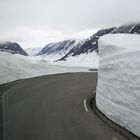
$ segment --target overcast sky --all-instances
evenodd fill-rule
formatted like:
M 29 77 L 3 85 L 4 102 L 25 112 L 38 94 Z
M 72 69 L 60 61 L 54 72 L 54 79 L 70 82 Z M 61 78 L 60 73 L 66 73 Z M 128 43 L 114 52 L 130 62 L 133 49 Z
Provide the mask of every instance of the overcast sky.
M 92 35 L 98 29 L 111 26 L 115 26 L 132 22 L 140 22 L 140 0 L 0 0 L 0 40 L 3 41 L 10 40 L 19 42 L 24 48 L 33 47 L 39 47 L 48 43 L 49 42 L 57 41 L 72 37 L 79 38 L 83 38 Z

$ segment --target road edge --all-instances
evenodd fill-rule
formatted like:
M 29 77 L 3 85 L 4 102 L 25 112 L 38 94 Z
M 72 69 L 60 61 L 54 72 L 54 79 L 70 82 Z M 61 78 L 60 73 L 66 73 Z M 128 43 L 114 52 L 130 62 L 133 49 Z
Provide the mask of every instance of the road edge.
M 95 95 L 91 101 L 91 103 L 90 101 L 91 107 L 94 113 L 96 113 L 96 115 L 110 127 L 125 137 L 129 140 L 140 140 L 140 138 L 134 134 L 123 127 L 114 122 L 108 118 L 97 108 L 96 103 L 96 97 L 95 99 L 96 95 L 95 93 Z

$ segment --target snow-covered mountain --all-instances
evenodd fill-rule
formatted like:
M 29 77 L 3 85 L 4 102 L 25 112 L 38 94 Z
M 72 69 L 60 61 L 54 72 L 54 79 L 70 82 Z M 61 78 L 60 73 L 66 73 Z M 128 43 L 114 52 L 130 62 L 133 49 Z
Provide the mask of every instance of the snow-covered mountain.
M 74 56 L 78 56 L 79 59 L 80 57 L 80 55 L 83 54 L 85 55 L 85 57 L 92 52 L 93 53 L 97 53 L 98 51 L 98 39 L 103 36 L 107 34 L 128 33 L 126 34 L 140 34 L 140 24 L 131 24 L 133 25 L 128 25 L 117 27 L 115 27 L 104 29 L 99 30 L 98 32 L 89 37 L 89 38 L 78 41 L 72 40 L 65 40 L 61 42 L 55 43 L 51 43 L 45 46 L 37 55 L 42 55 L 49 59 L 51 59 L 55 61 L 64 61 L 69 59 L 74 60 L 73 58 L 78 58 Z
M 106 29 L 100 30 L 92 36 L 88 38 L 81 41 L 75 46 L 65 55 L 59 60 L 66 60 L 68 57 L 73 56 L 77 56 L 82 54 L 86 54 L 90 53 L 94 51 L 97 51 L 98 45 L 98 41 L 99 37 L 100 37 L 113 31 L 115 28 L 108 28 L 110 29 Z
M 131 25 L 127 25 L 118 27 L 114 27 L 106 29 L 99 30 L 99 31 L 90 37 L 86 39 L 85 39 L 77 44 L 77 45 L 70 50 L 67 54 L 63 56 L 60 60 L 64 60 L 68 59 L 69 56 L 76 56 L 81 54 L 88 53 L 86 54 L 93 52 L 93 51 L 98 52 L 98 39 L 104 35 L 109 34 L 125 33 L 130 34 L 140 34 L 140 24 L 133 24 Z
M 63 56 L 77 44 L 77 41 L 75 40 L 64 40 L 64 41 L 53 43 L 51 43 L 45 46 L 37 55 L 41 55 L 49 57 L 50 55 L 50 58 L 54 56 L 57 56 L 57 59 L 56 60 L 62 57 Z
M 8 52 L 12 54 L 19 54 L 27 56 L 28 55 L 27 52 L 24 51 L 18 43 L 14 42 L 2 42 L 4 43 L 0 43 L 0 51 L 4 52 Z
M 121 26 L 120 27 L 113 29 L 115 30 L 111 33 L 122 33 L 135 34 L 140 34 L 140 24 L 133 24 L 129 25 Z

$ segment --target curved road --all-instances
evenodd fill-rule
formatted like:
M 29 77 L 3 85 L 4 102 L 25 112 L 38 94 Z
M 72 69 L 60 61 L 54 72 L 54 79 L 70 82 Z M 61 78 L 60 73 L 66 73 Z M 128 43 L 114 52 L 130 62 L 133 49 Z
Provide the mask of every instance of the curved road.
M 68 74 L 60 74 L 45 76 L 24 80 L 18 81 L 9 88 L 4 94 L 3 99 L 4 103 L 5 133 L 5 140 L 128 140 L 126 138 L 111 128 L 94 113 L 90 106 L 90 100 L 95 93 L 92 92 L 96 89 L 97 73 L 70 73 Z

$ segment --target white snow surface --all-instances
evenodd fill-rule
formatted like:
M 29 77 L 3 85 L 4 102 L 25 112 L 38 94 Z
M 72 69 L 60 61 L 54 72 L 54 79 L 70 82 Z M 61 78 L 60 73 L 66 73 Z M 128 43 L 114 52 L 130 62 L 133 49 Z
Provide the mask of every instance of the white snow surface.
M 38 47 L 40 48 L 28 48 L 24 50 L 28 53 L 28 55 L 32 56 L 36 56 L 36 54 L 37 54 L 41 51 L 43 47 Z
M 57 65 L 50 61 L 45 59 L 46 58 L 37 57 L 33 57 L 18 55 L 17 54 L 15 55 L 5 52 L 0 52 L 0 85 L 6 83 L 20 79 L 29 78 L 44 75 L 54 74 L 58 73 L 75 72 L 89 72 L 88 68 L 76 67 L 70 67 Z
M 99 48 L 100 56 L 99 60 L 98 81 L 97 87 L 96 102 L 97 106 L 100 111 L 113 121 L 140 137 L 140 35 L 117 34 L 109 34 L 111 35 L 106 35 L 100 38 L 99 41 Z
M 62 57 L 64 56 L 62 55 L 57 53 L 53 54 L 55 53 L 47 55 L 46 54 L 38 56 L 41 58 L 43 58 L 51 62 L 52 62 L 56 61 Z
M 63 66 L 76 67 L 85 67 L 97 69 L 99 65 L 99 57 L 96 52 L 91 52 L 93 53 L 83 54 L 76 56 L 72 56 L 68 57 L 66 61 L 59 61 L 56 63 Z

